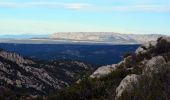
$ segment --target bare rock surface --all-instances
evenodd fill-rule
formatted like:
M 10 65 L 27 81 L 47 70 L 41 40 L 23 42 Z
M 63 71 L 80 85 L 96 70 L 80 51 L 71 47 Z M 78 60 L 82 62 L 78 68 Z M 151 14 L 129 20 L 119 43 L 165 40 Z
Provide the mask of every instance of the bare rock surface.
M 115 65 L 116 66 L 114 63 L 113 65 L 103 66 L 98 68 L 90 77 L 91 78 L 100 78 L 106 76 L 112 72 L 112 71 L 116 70 L 116 69 Z
M 154 73 L 159 72 L 159 67 L 164 64 L 166 64 L 166 62 L 164 58 L 165 57 L 159 56 L 155 56 L 157 57 L 154 57 L 148 61 L 147 62 L 143 71 L 143 74 L 149 74 L 151 72 L 156 72 Z
M 114 98 L 119 98 L 122 94 L 122 93 L 126 91 L 127 92 L 132 91 L 134 89 L 133 85 L 137 85 L 139 81 L 140 77 L 140 75 L 131 74 L 131 75 L 126 76 L 121 82 L 119 86 L 116 88 L 116 97 Z
M 73 61 L 58 61 L 46 62 L 34 61 L 30 59 L 26 59 L 19 55 L 15 53 L 7 52 L 3 50 L 1 51 L 0 52 L 0 86 L 3 87 L 11 89 L 12 91 L 16 91 L 19 93 L 27 93 L 33 95 L 46 95 L 53 91 L 56 91 L 63 88 L 68 86 L 72 83 L 76 82 L 81 76 L 81 74 L 90 71 L 94 70 L 94 69 L 92 65 L 81 62 Z
M 36 63 L 30 60 L 26 59 L 25 59 L 19 55 L 15 53 L 7 52 L 2 50 L 1 52 L 0 50 L 0 57 L 2 57 L 6 59 L 16 63 L 19 64 L 33 64 Z

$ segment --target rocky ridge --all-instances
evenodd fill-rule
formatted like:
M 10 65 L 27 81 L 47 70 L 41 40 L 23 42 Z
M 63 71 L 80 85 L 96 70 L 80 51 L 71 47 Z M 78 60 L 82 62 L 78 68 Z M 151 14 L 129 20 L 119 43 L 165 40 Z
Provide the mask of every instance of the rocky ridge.
M 165 99 L 170 98 L 168 95 L 170 94 L 168 91 L 170 90 L 169 88 L 165 88 L 170 86 L 170 81 L 169 83 L 168 79 L 170 76 L 170 37 L 161 37 L 156 41 L 154 41 L 146 43 L 139 47 L 134 54 L 129 55 L 128 57 L 124 58 L 124 60 L 117 64 L 114 64 L 114 68 L 110 70 L 110 67 L 106 66 L 100 67 L 89 77 L 94 79 L 97 78 L 108 77 L 108 75 L 120 69 L 123 69 L 127 71 L 130 71 L 130 74 L 126 74 L 128 75 L 122 79 L 120 83 L 115 90 L 115 96 L 111 99 L 122 100 L 131 100 L 135 98 L 139 100 L 140 100 L 148 98 L 146 97 L 151 98 L 154 93 L 154 98 L 153 96 L 154 100 L 160 100 L 159 98 Z M 157 80 L 161 88 L 160 93 L 163 92 L 167 91 L 164 95 L 160 94 L 155 95 L 155 93 L 159 87 L 154 85 L 155 80 Z M 145 94 L 144 90 L 145 91 L 149 91 L 149 92 Z M 155 89 L 155 92 L 150 90 Z M 148 87 L 149 88 L 144 88 L 144 87 Z
M 154 41 L 159 37 L 164 35 L 154 34 L 149 34 L 151 35 L 143 34 L 123 34 L 111 32 L 57 32 L 59 33 L 55 33 L 49 36 L 50 39 L 58 40 L 62 40 L 75 42 L 90 43 L 102 43 L 119 44 L 142 44 L 150 41 Z
M 26 93 L 32 95 L 46 95 L 52 92 L 52 91 L 56 91 L 63 88 L 68 86 L 72 83 L 76 82 L 81 76 L 84 73 L 94 70 L 94 68 L 92 65 L 81 62 L 73 61 L 54 61 L 50 62 L 42 61 L 34 61 L 30 59 L 23 58 L 23 57 L 15 53 L 8 52 L 1 49 L 0 54 L 0 87 L 4 89 L 13 91 L 17 91 L 17 93 Z
M 18 36 L 3 36 L 5 37 L 0 40 L 0 43 L 16 43 L 33 44 L 57 44 L 61 43 L 74 44 L 80 43 L 85 44 L 120 44 L 142 44 L 151 41 L 155 41 L 158 37 L 162 36 L 166 36 L 165 35 L 155 34 L 123 34 L 112 32 L 58 32 L 53 34 L 52 34 L 48 36 L 33 36 L 35 35 L 29 36 L 24 35 Z M 7 37 L 14 37 L 12 38 L 5 38 Z M 23 37 L 23 39 L 21 38 L 17 38 L 19 37 Z

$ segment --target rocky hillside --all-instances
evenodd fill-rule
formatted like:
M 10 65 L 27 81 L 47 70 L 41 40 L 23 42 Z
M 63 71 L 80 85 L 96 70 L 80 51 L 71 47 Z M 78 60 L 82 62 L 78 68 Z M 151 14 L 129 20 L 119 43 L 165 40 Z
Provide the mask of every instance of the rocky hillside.
M 3 93 L 3 91 L 12 91 L 18 94 L 38 95 L 47 95 L 54 91 L 57 91 L 65 87 L 66 87 L 75 82 L 86 73 L 94 70 L 94 66 L 90 65 L 91 64 L 86 64 L 82 62 L 72 61 L 53 61 L 49 62 L 41 61 L 34 61 L 30 59 L 23 58 L 23 57 L 15 53 L 8 52 L 0 49 L 0 93 Z M 1 94 L 0 97 L 1 99 Z
M 67 97 L 70 100 L 170 100 L 170 80 L 169 82 L 170 76 L 170 37 L 162 37 L 160 38 L 159 38 L 155 41 L 144 44 L 137 49 L 135 53 L 126 55 L 123 61 L 119 62 L 121 63 L 105 66 L 103 66 L 99 68 L 89 77 L 85 77 L 81 79 L 78 83 L 56 94 L 55 94 L 48 99 L 53 100 L 68 100 Z

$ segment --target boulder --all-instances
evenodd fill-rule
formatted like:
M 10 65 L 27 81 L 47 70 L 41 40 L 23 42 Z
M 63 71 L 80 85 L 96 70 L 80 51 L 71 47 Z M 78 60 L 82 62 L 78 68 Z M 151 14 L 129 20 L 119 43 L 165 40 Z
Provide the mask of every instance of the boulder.
M 91 78 L 99 78 L 104 77 L 111 73 L 112 71 L 116 70 L 116 64 L 111 65 L 103 66 L 97 69 L 90 77 Z
M 135 52 L 137 54 L 143 54 L 149 51 L 151 47 L 152 48 L 156 47 L 157 43 L 157 41 L 151 41 L 149 42 L 144 44 L 139 47 Z
M 133 90 L 134 89 L 134 85 L 140 84 L 138 83 L 141 76 L 140 75 L 132 74 L 131 75 L 127 75 L 121 82 L 120 84 L 116 89 L 116 98 L 115 96 L 116 99 L 122 96 L 122 93 L 126 91 L 127 92 L 129 92 Z
M 151 58 L 153 59 L 148 60 L 146 64 L 144 69 L 143 70 L 143 74 L 148 75 L 146 74 L 150 74 L 154 72 L 155 73 L 159 72 L 159 67 L 161 67 L 161 65 L 166 64 L 166 62 L 164 58 L 165 57 L 160 56 L 156 56 L 156 57 Z
M 160 37 L 158 40 L 158 42 L 162 40 L 166 40 L 165 41 L 170 43 L 170 37 Z

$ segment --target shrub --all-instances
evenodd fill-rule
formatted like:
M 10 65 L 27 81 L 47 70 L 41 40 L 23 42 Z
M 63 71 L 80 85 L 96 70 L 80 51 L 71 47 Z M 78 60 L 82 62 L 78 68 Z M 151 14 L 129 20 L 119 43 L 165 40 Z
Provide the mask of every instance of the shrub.
M 125 53 L 123 57 L 126 58 L 129 56 L 133 55 L 133 53 L 126 53 L 126 55 Z
M 117 86 L 118 86 L 120 82 L 126 75 L 130 73 L 130 72 L 124 69 L 119 69 L 117 70 L 112 72 L 112 73 L 105 77 L 98 79 L 90 79 L 87 77 L 82 80 L 79 84 L 75 84 L 55 94 L 49 97 L 51 98 L 48 99 L 53 100 L 67 100 L 69 97 L 69 100 L 106 100 L 110 97 L 114 97 L 115 93 L 115 90 Z
M 156 46 L 155 51 L 156 54 L 160 54 L 165 53 L 170 51 L 170 43 L 163 39 L 158 39 L 158 42 Z
M 145 75 L 140 79 L 142 80 L 139 80 L 139 84 L 138 86 L 134 85 L 134 90 L 130 92 L 125 91 L 123 94 L 118 100 L 170 100 L 170 90 L 169 92 L 170 88 L 170 83 L 169 79 L 170 77 L 169 72 L 170 74 L 170 68 L 167 67 L 170 65 L 166 64 L 160 67 L 163 67 L 160 69 L 163 69 L 158 72 L 160 73 L 152 73 L 152 77 L 149 77 Z

